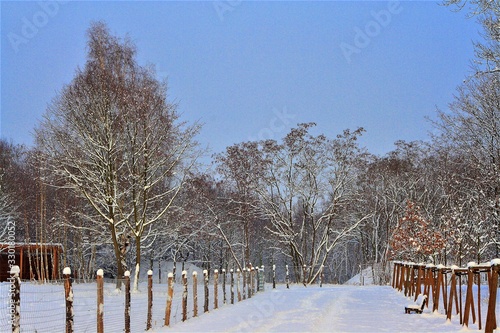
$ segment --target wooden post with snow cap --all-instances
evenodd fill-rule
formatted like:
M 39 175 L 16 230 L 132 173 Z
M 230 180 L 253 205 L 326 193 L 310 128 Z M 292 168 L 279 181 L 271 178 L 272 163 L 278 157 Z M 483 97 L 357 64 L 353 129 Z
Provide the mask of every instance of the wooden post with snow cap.
M 441 295 L 440 294 L 443 282 L 443 276 L 442 272 L 445 267 L 441 264 L 440 264 L 435 267 L 436 274 L 435 285 L 433 297 L 433 312 L 439 310 L 439 303 Z
M 104 333 L 103 319 L 104 311 L 104 304 L 103 283 L 103 275 L 104 273 L 102 269 L 97 270 L 97 276 L 96 280 L 97 284 L 97 333 Z
M 188 290 L 187 271 L 183 270 L 185 271 L 182 271 L 182 282 L 183 286 L 182 303 L 182 321 L 186 321 L 187 319 L 187 306 Z
M 321 264 L 319 277 L 320 281 L 320 287 L 322 287 L 323 281 L 323 275 L 324 265 L 322 265 Z
M 198 313 L 198 304 L 197 285 L 197 272 L 195 271 L 194 270 L 192 274 L 193 280 L 193 317 L 197 317 Z
M 173 273 L 169 272 L 171 273 L 168 273 L 168 287 L 166 305 L 165 317 L 164 322 L 164 326 L 169 326 L 170 324 L 170 320 L 172 304 L 173 296 L 173 283 L 174 285 L 173 277 Z
M 247 268 L 243 267 L 242 272 L 242 295 L 243 293 L 242 298 L 244 301 L 246 298 L 246 269 Z
M 224 269 L 222 269 L 222 274 L 223 280 L 222 284 L 223 284 L 222 288 L 223 292 L 223 304 L 225 305 L 227 303 L 226 292 L 226 270 Z
M 230 269 L 230 304 L 234 304 L 234 273 L 233 269 Z
M 260 268 L 258 267 L 255 268 L 256 272 L 256 292 L 258 293 L 260 290 L 260 282 L 261 284 L 260 277 Z
M 66 324 L 65 333 L 72 333 L 73 331 L 74 322 L 73 301 L 73 293 L 71 275 L 71 270 L 69 267 L 65 267 L 63 271 L 64 286 L 65 292 L 66 314 Z
M 498 282 L 500 271 L 500 259 L 494 259 L 490 262 L 491 266 L 491 279 L 489 285 L 489 294 L 490 292 L 488 303 L 487 317 L 486 322 L 485 329 L 485 333 L 491 333 L 497 328 L 496 317 L 496 307 L 498 287 Z
M 252 277 L 252 273 L 251 268 L 247 268 L 247 297 L 250 299 L 252 295 Z
M 15 265 L 11 267 L 10 272 L 11 290 L 10 288 L 11 295 L 9 311 L 10 309 L 10 315 L 12 331 L 14 333 L 20 333 L 20 309 L 21 305 L 20 300 L 20 291 L 21 283 L 19 275 L 20 275 L 20 270 L 19 266 Z
M 207 270 L 203 270 L 204 282 L 204 312 L 208 312 L 209 310 L 209 287 L 208 283 L 209 281 L 208 272 Z
M 215 269 L 214 272 L 214 309 L 217 309 L 218 307 L 218 281 L 219 273 L 217 269 Z
M 457 284 L 456 280 L 457 274 L 456 274 L 459 267 L 455 265 L 453 265 L 449 268 L 451 269 L 450 286 L 450 292 L 448 300 L 447 315 L 447 319 L 451 321 L 451 319 L 453 308 L 453 301 L 455 301 L 455 305 L 456 313 L 460 313 L 461 316 L 461 314 L 459 311 L 458 299 L 457 290 Z
M 125 306 L 124 313 L 125 327 L 124 331 L 127 333 L 130 333 L 130 281 L 130 271 L 126 270 L 124 274 L 125 294 Z
M 238 301 L 239 303 L 242 299 L 240 288 L 240 276 L 241 272 L 239 268 L 237 270 L 237 293 Z
M 307 270 L 307 266 L 305 263 L 303 266 L 303 284 L 304 286 L 308 285 L 306 283 Z
M 468 279 L 467 283 L 467 287 L 465 305 L 463 324 L 464 325 L 468 327 L 469 321 L 469 316 L 472 312 L 473 324 L 476 320 L 473 296 L 473 283 L 474 275 L 472 269 L 472 267 L 476 265 L 476 263 L 474 262 L 469 262 L 467 266 L 468 266 L 467 275 Z
M 285 265 L 286 269 L 286 286 L 288 290 L 289 288 L 289 270 L 288 265 Z
M 277 265 L 273 264 L 272 269 L 272 281 L 273 289 L 277 288 L 276 287 L 276 266 Z M 287 273 L 288 271 L 288 265 L 287 267 Z M 287 286 L 288 288 L 288 283 Z
M 152 327 L 152 316 L 153 296 L 153 272 L 152 270 L 148 270 L 147 275 L 148 273 L 148 304 L 147 317 L 146 330 L 150 330 Z

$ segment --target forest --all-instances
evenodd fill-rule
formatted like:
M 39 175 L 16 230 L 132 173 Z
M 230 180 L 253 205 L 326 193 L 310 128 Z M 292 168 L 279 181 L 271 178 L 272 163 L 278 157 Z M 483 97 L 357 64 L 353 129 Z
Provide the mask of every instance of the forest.
M 104 22 L 93 23 L 88 30 L 87 60 L 83 68 L 77 69 L 71 82 L 60 90 L 48 107 L 44 118 L 34 130 L 35 144 L 31 148 L 5 139 L 0 141 L 0 240 L 8 239 L 9 225 L 14 225 L 17 243 L 63 244 L 62 267 L 69 265 L 77 278 L 93 278 L 98 268 L 103 268 L 109 276 L 121 277 L 126 270 L 132 270 L 136 289 L 140 273 L 159 261 L 190 262 L 206 269 L 242 269 L 248 266 L 288 265 L 295 281 L 315 282 L 324 270 L 328 282 L 342 283 L 367 266 L 383 265 L 389 260 L 400 260 L 463 265 L 469 261 L 480 262 L 500 255 L 500 3 L 486 0 L 448 0 L 445 4 L 457 10 L 469 10 L 483 31 L 483 40 L 474 44 L 476 58 L 472 60 L 471 75 L 458 85 L 456 94 L 446 110 L 437 109 L 435 120 L 430 120 L 434 130 L 426 141 L 396 141 L 393 150 L 382 156 L 373 155 L 358 143 L 364 128 L 346 129 L 333 138 L 316 133 L 314 122 L 297 124 L 280 140 L 253 141 L 237 143 L 210 157 L 211 166 L 203 165 L 202 160 L 207 154 L 195 140 L 203 125 L 184 123 L 177 111 L 177 105 L 167 99 L 167 83 L 158 81 L 154 68 L 137 64 L 135 45 L 129 40 L 112 35 Z

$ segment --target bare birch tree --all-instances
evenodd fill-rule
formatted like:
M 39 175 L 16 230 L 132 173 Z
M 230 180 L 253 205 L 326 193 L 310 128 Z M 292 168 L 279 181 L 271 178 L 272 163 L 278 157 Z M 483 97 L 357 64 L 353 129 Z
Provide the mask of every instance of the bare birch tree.
M 115 255 L 118 277 L 124 276 L 125 258 L 132 236 L 136 246 L 136 278 L 134 284 L 136 289 L 139 270 L 141 241 L 171 206 L 173 199 L 183 183 L 184 168 L 194 163 L 186 160 L 193 147 L 193 138 L 199 126 L 189 128 L 177 123 L 176 106 L 166 101 L 166 86 L 156 81 L 152 70 L 139 66 L 135 59 L 135 46 L 128 40 L 123 41 L 110 35 L 105 23 L 97 22 L 89 30 L 88 57 L 84 68 L 78 70 L 72 82 L 64 88 L 48 109 L 44 119 L 37 131 L 37 142 L 52 172 L 64 181 L 64 186 L 75 190 L 85 198 L 94 211 L 106 224 Z

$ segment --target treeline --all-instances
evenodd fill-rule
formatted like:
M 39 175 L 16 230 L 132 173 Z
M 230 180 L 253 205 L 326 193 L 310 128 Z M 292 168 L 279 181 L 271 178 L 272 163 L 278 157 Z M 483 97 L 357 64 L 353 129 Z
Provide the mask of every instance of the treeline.
M 72 82 L 64 87 L 48 108 L 43 120 L 36 129 L 36 145 L 28 147 L 0 141 L 0 239 L 6 234 L 8 221 L 15 221 L 18 242 L 61 243 L 64 247 L 63 266 L 71 266 L 75 275 L 81 278 L 93 277 L 96 267 L 104 267 L 110 275 L 121 276 L 126 269 L 134 270 L 136 287 L 141 264 L 163 260 L 195 263 L 206 269 L 226 269 L 287 263 L 298 281 L 315 282 L 323 269 L 331 272 L 330 281 L 342 282 L 358 272 L 360 267 L 393 259 L 460 264 L 499 256 L 500 242 L 500 81 L 499 6 L 492 1 L 471 1 L 485 32 L 485 43 L 476 44 L 477 56 L 474 74 L 466 79 L 446 111 L 436 110 L 435 135 L 425 142 L 396 142 L 394 150 L 383 156 L 375 156 L 359 145 L 358 138 L 365 132 L 362 128 L 347 130 L 333 138 L 312 134 L 315 123 L 298 124 L 283 139 L 238 143 L 213 156 L 213 167 L 207 172 L 197 163 L 202 153 L 194 139 L 201 125 L 182 123 L 175 106 L 166 99 L 167 85 L 156 79 L 154 68 L 139 66 L 135 58 L 135 46 L 129 41 L 112 36 L 103 22 L 94 23 L 89 30 L 87 64 L 77 71 Z M 448 5 L 462 5 L 462 1 L 450 1 Z

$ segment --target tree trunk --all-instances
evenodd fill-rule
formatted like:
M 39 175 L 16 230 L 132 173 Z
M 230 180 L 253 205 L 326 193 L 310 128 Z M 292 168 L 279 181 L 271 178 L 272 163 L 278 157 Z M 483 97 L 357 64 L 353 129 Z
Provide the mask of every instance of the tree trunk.
M 133 292 L 137 292 L 138 291 L 139 277 L 140 270 L 141 254 L 141 239 L 140 235 L 135 237 L 136 251 L 136 263 L 133 286 Z

